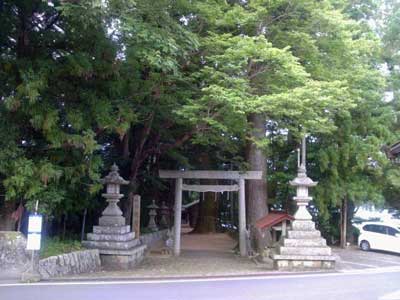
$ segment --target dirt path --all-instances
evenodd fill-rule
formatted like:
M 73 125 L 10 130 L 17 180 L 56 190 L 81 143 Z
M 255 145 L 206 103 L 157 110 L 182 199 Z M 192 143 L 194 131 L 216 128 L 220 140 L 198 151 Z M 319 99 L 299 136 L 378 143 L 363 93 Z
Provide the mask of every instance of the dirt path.
M 196 251 L 219 252 L 232 253 L 237 243 L 236 241 L 232 239 L 229 235 L 224 233 L 208 234 L 195 234 L 187 233 L 182 235 L 181 242 L 181 248 L 183 253 L 186 251 Z

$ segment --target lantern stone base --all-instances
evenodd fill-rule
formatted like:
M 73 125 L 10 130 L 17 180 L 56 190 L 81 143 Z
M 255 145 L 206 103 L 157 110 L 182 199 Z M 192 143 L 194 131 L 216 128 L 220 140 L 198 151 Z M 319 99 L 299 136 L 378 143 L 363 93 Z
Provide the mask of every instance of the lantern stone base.
M 97 249 L 99 250 L 102 267 L 107 270 L 126 270 L 133 267 L 143 260 L 145 253 L 146 245 L 142 245 L 139 239 L 135 238 L 135 233 L 130 231 L 130 225 L 124 225 L 122 226 L 94 226 L 93 233 L 87 234 L 87 240 L 82 242 L 83 246 L 90 249 Z
M 101 264 L 104 270 L 128 270 L 133 268 L 143 260 L 145 255 L 146 245 L 140 245 L 126 251 L 116 250 L 99 250 L 100 254 Z
M 287 255 L 283 256 L 279 255 L 275 255 L 274 260 L 274 269 L 282 271 L 292 271 L 315 270 L 327 270 L 335 268 L 335 261 L 333 257 L 327 256 L 319 256 L 321 257 L 313 256 L 298 256 L 292 255 L 294 256 Z
M 292 271 L 312 269 L 312 270 L 327 269 L 333 269 L 335 266 L 335 258 L 331 252 L 331 248 L 326 245 L 326 240 L 322 238 L 320 232 L 315 229 L 315 225 L 312 221 L 306 220 L 294 220 L 292 226 L 292 230 L 288 230 L 288 237 L 281 240 L 281 244 L 277 249 L 276 253 L 272 254 L 275 269 L 286 271 Z
M 102 226 L 124 226 L 125 224 L 125 218 L 121 216 L 107 216 L 107 215 L 99 218 L 99 225 Z

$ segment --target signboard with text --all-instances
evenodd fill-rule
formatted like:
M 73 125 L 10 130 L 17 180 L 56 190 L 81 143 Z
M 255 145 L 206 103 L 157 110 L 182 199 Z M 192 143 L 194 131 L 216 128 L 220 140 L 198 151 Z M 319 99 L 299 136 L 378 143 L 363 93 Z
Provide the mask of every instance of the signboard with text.
M 40 250 L 41 239 L 42 223 L 42 215 L 36 214 L 29 216 L 28 228 L 27 245 L 27 249 L 30 250 Z

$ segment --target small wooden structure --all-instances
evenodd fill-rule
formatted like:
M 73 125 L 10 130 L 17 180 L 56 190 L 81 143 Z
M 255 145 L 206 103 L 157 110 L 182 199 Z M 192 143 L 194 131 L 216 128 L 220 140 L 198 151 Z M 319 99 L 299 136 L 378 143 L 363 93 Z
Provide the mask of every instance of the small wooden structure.
M 399 159 L 400 157 L 400 141 L 396 143 L 391 146 L 390 147 L 389 149 L 391 157 L 394 159 Z
M 246 218 L 245 195 L 245 179 L 262 179 L 262 171 L 250 171 L 246 172 L 234 171 L 186 171 L 160 170 L 159 172 L 160 178 L 171 179 L 175 179 L 174 231 L 174 256 L 180 256 L 181 240 L 181 228 L 182 206 L 182 191 L 210 192 L 214 192 L 239 191 L 239 243 L 241 256 L 246 256 L 247 252 L 246 247 Z M 237 181 L 237 184 L 231 185 L 188 185 L 183 183 L 183 179 L 225 179 Z
M 182 207 L 182 219 L 185 224 L 192 227 L 193 229 L 195 226 L 196 220 L 198 216 L 198 213 L 200 200 L 195 200 L 191 202 L 186 204 L 183 204 Z
M 259 230 L 262 231 L 269 229 L 271 229 L 271 233 L 273 242 L 277 242 L 281 237 L 286 237 L 288 228 L 290 224 L 294 219 L 294 217 L 284 212 L 271 212 L 256 221 L 255 227 Z

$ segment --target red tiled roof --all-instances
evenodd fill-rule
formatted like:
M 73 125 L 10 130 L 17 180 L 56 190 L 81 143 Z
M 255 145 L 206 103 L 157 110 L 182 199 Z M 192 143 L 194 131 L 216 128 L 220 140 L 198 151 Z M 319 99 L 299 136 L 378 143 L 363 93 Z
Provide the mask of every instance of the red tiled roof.
M 274 226 L 277 224 L 281 223 L 282 221 L 289 220 L 291 221 L 294 220 L 294 217 L 286 213 L 280 212 L 270 212 L 265 216 L 256 221 L 256 222 L 255 226 L 260 229 L 264 229 L 265 228 Z

